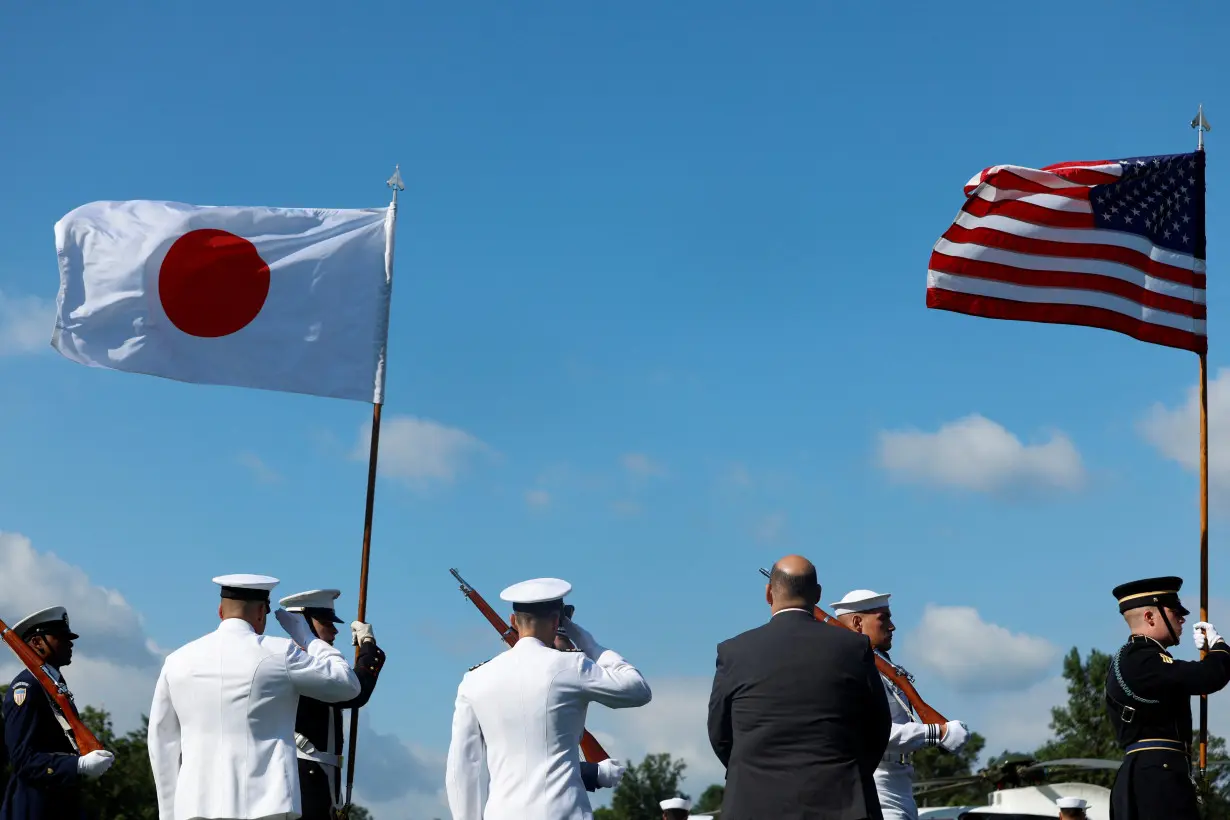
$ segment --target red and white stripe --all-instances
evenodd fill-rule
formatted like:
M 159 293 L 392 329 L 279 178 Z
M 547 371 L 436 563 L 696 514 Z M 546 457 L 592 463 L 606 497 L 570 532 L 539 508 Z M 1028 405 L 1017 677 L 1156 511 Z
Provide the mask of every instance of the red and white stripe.
M 935 244 L 928 269 L 927 307 L 991 318 L 1090 326 L 1122 332 L 1139 340 L 1204 353 L 1207 349 L 1204 259 L 1158 247 L 1143 236 L 1096 227 L 1089 197 L 1092 186 L 1114 182 L 1121 174 L 1121 165 L 1111 161 L 1060 163 L 1039 170 L 1002 164 L 985 170 L 965 184 L 967 200 L 951 226 Z

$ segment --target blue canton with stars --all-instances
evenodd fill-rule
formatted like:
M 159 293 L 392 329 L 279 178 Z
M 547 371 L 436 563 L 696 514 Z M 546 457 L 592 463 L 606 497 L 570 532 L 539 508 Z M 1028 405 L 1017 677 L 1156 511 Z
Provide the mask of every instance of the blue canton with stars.
M 1142 236 L 1158 247 L 1205 259 L 1205 161 L 1204 152 L 1140 157 L 1118 160 L 1123 170 L 1122 177 L 1115 182 L 1090 188 L 1090 200 L 1097 228 L 1121 231 Z

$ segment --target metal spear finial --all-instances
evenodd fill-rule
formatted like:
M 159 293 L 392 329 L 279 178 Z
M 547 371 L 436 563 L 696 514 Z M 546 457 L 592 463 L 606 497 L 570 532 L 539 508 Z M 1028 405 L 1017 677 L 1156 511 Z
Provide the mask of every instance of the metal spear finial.
M 401 191 L 405 189 L 403 181 L 400 175 L 399 164 L 395 168 L 394 174 L 388 179 L 386 183 L 388 187 L 392 188 L 396 191 Z
M 1203 150 L 1203 133 L 1211 131 L 1211 127 L 1208 122 L 1203 113 L 1203 106 L 1201 103 L 1198 108 L 1198 115 L 1191 121 L 1190 126 L 1198 130 L 1198 150 Z

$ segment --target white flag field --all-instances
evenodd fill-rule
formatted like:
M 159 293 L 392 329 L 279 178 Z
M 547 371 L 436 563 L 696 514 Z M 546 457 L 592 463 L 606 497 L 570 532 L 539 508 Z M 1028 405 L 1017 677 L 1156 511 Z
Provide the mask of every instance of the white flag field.
M 92 202 L 69 212 L 54 226 L 61 283 L 52 346 L 70 360 L 90 366 L 157 376 L 180 381 L 272 390 L 382 403 L 391 289 L 395 211 L 392 207 L 348 210 L 258 207 L 202 206 L 156 201 Z

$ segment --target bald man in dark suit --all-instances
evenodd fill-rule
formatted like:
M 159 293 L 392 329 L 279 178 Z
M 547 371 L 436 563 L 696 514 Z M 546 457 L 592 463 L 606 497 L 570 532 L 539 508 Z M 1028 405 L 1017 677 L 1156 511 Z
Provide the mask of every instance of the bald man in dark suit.
M 816 621 L 813 610 L 822 595 L 813 564 L 801 556 L 788 556 L 775 563 L 765 593 L 773 614 L 769 622 L 719 644 L 707 725 L 713 750 L 727 770 L 722 820 L 883 820 L 873 774 L 887 746 L 891 724 L 889 706 L 867 637 Z

